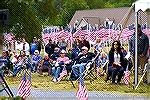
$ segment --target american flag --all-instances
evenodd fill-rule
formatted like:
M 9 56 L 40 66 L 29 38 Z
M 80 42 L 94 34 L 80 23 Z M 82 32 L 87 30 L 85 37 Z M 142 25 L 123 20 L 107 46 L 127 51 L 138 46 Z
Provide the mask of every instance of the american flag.
M 20 96 L 25 99 L 25 98 L 29 96 L 31 92 L 31 71 L 30 73 L 27 80 L 26 79 L 26 72 L 25 72 L 23 77 L 19 85 L 19 87 L 17 95 Z
M 78 99 L 79 100 L 88 100 L 88 93 L 87 89 L 85 85 L 81 84 L 81 82 L 79 82 L 79 85 L 78 90 L 76 94 L 76 96 Z
M 124 79 L 123 77 L 124 83 L 125 85 L 129 85 L 130 78 L 130 74 L 129 70 L 126 70 L 124 73 Z
M 67 75 L 67 71 L 65 67 L 64 67 L 61 73 L 60 72 L 60 77 L 58 78 L 58 82 L 61 81 L 62 78 Z
M 23 76 L 21 81 L 20 82 L 17 95 L 22 97 L 23 94 L 24 96 L 24 91 L 26 83 L 26 71 Z
M 31 70 L 30 73 L 28 77 L 28 81 L 27 79 L 26 82 L 25 87 L 26 85 L 25 89 L 25 93 L 27 93 L 22 97 L 24 98 L 28 97 L 30 95 L 31 91 Z

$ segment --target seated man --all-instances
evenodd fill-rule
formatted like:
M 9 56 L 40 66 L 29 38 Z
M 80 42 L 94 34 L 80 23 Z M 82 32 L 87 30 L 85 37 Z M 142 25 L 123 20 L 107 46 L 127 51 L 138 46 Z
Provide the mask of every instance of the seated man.
M 34 55 L 33 55 L 31 60 L 32 62 L 33 71 L 36 72 L 37 70 L 37 68 L 39 64 L 42 59 L 42 56 L 40 55 L 38 50 L 35 50 Z
M 92 57 L 95 57 L 95 54 L 93 53 L 88 52 L 88 48 L 84 46 L 81 48 L 81 52 L 77 58 L 75 59 L 76 63 L 76 64 L 72 66 L 72 71 L 74 75 L 75 78 L 71 78 L 71 80 L 75 80 L 80 77 L 80 82 L 83 82 L 83 78 L 82 73 L 83 73 L 85 69 L 85 65 L 90 61 L 94 58 Z
M 11 70 L 10 69 L 11 62 L 8 56 L 7 55 L 6 51 L 4 50 L 3 49 L 2 56 L 0 58 L 0 67 L 1 65 L 0 70 L 1 72 L 3 69 L 3 72 Z
M 44 58 L 45 59 L 41 60 L 38 70 L 38 73 L 42 75 L 45 70 L 46 70 L 46 73 L 47 71 L 49 76 L 51 73 L 51 64 L 53 61 L 53 60 L 49 58 L 48 54 L 46 54 L 45 53 Z
M 54 53 L 50 55 L 50 58 L 54 61 L 56 61 L 59 56 L 60 50 L 60 48 L 56 47 L 54 49 Z
M 61 50 L 60 55 L 60 56 L 61 57 L 57 58 L 55 66 L 52 68 L 53 78 L 54 76 L 53 81 L 54 82 L 58 81 L 58 79 L 60 75 L 61 72 L 65 66 L 65 65 L 70 63 L 71 62 L 67 56 L 66 58 L 66 51 L 65 50 Z

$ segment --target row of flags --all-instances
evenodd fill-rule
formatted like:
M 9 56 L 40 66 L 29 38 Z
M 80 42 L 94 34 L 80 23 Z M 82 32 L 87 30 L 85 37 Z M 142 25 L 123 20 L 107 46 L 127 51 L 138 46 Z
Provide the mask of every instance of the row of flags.
M 113 40 L 118 38 L 119 34 L 121 31 L 119 30 L 108 29 L 102 28 L 102 29 L 95 31 L 91 32 L 86 30 L 82 30 L 80 29 L 76 31 L 76 32 L 72 34 L 66 31 L 62 30 L 58 32 L 49 34 L 50 33 L 44 33 L 42 34 L 42 38 L 44 42 L 44 43 L 48 43 L 48 40 L 51 39 L 52 39 L 52 41 L 58 42 L 62 36 L 63 37 L 64 37 L 66 41 L 68 41 L 73 42 L 75 37 L 77 36 L 82 37 L 80 36 L 85 36 L 86 40 L 94 42 L 97 39 L 95 38 L 100 38 L 104 41 L 109 40 L 107 39 L 111 39 Z M 129 28 L 126 28 L 122 31 L 121 35 L 120 39 L 127 40 L 128 40 L 135 31 L 133 30 L 129 30 Z M 146 34 L 148 34 L 149 36 L 150 30 L 150 29 L 143 29 L 142 31 Z
M 52 39 L 52 41 L 58 42 L 62 36 L 63 37 L 64 37 L 66 41 L 70 41 L 70 42 L 74 41 L 75 37 L 77 36 L 82 37 L 80 36 L 85 36 L 86 40 L 94 42 L 96 39 L 96 38 L 100 38 L 104 41 L 108 39 L 116 39 L 118 36 L 120 32 L 119 30 L 105 29 L 104 28 L 100 29 L 101 30 L 91 32 L 86 30 L 82 30 L 80 29 L 78 30 L 73 34 L 66 32 L 64 30 L 54 33 L 50 34 L 48 33 L 42 34 L 42 38 L 44 42 L 44 43 L 48 43 L 48 40 L 51 39 Z M 134 32 L 129 30 L 127 27 L 126 29 L 124 29 L 122 33 L 122 37 L 120 37 L 126 40 L 129 38 L 130 38 L 130 37 Z
M 23 97 L 21 98 L 26 99 L 31 93 L 31 70 L 27 79 L 26 78 L 26 71 L 25 71 L 21 81 L 20 82 L 17 95 L 18 96 Z
M 52 29 L 46 28 L 46 31 L 41 32 L 44 34 L 42 34 L 43 40 L 44 42 L 48 40 L 47 39 L 51 38 L 52 40 L 57 42 L 58 40 L 59 42 L 59 37 L 63 36 L 64 33 L 64 37 L 67 41 L 70 40 L 68 41 L 73 41 L 75 36 L 78 35 L 79 35 L 79 36 L 84 34 L 88 41 L 93 41 L 97 38 L 95 37 L 98 37 L 104 40 L 105 41 L 106 39 L 110 39 L 111 36 L 111 39 L 116 39 L 118 36 L 121 30 L 121 26 L 117 25 L 116 27 L 116 24 L 114 28 L 109 27 L 111 28 L 101 28 L 97 30 L 93 30 L 87 29 L 86 30 L 80 29 L 76 29 L 76 31 L 72 33 L 71 31 L 68 31 L 72 29 L 71 27 L 68 29 L 69 28 L 65 29 L 66 28 L 59 30 L 55 31 L 51 31 L 52 30 L 55 30 L 51 28 Z M 128 27 L 124 28 L 122 32 L 121 39 L 128 40 L 132 34 L 133 34 L 135 29 L 135 25 L 133 24 L 129 25 Z M 143 31 L 143 32 L 147 34 L 150 33 L 150 31 L 147 27 L 147 24 L 143 24 L 142 23 L 141 28 Z M 49 30 L 50 30 L 50 32 L 48 31 Z

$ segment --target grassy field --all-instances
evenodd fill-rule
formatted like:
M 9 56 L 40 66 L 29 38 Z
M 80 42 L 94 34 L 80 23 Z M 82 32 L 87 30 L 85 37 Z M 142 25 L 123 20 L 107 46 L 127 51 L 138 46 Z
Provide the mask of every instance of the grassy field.
M 131 84 L 127 86 L 128 85 L 124 85 L 122 81 L 122 84 L 120 85 L 112 85 L 111 82 L 107 82 L 106 84 L 105 80 L 104 82 L 105 76 L 101 77 L 97 77 L 97 79 L 93 79 L 95 80 L 91 82 L 93 83 L 90 83 L 90 81 L 88 77 L 86 77 L 85 84 L 88 89 L 88 91 L 99 91 L 112 92 L 123 93 L 127 93 L 135 95 L 141 95 L 150 96 L 150 86 L 147 85 L 142 83 L 141 81 L 141 83 L 137 89 L 138 90 L 133 89 L 132 80 L 133 82 L 133 75 L 130 77 L 132 77 L 130 81 Z M 52 77 L 51 76 L 47 76 L 47 73 L 43 73 L 45 74 L 43 75 L 42 76 L 37 73 L 33 73 L 32 76 L 32 88 L 37 89 L 51 90 L 58 91 L 77 91 L 78 83 L 79 82 L 75 81 L 74 82 L 76 88 L 74 88 L 70 81 L 66 81 L 67 77 L 64 77 L 62 81 L 58 82 L 55 83 L 51 81 L 52 79 Z M 20 76 L 14 77 L 6 77 L 6 80 L 9 86 L 14 87 L 18 87 L 21 79 L 22 78 L 21 74 Z

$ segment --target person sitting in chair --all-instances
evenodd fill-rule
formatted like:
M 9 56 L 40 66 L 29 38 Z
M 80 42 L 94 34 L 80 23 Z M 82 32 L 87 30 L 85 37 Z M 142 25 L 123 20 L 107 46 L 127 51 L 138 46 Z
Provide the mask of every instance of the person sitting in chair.
M 38 50 L 35 50 L 34 55 L 32 57 L 31 62 L 32 60 L 33 71 L 36 72 L 37 70 L 37 68 L 39 64 L 42 59 L 42 56 L 40 55 Z
M 105 52 L 101 52 L 100 57 L 99 55 L 98 59 L 103 70 L 102 72 L 99 71 L 99 67 L 97 70 L 98 73 L 97 74 L 101 76 L 104 76 L 104 74 L 106 71 L 106 65 L 108 64 L 106 64 L 108 61 L 108 56 Z
M 25 51 L 21 51 L 21 54 L 18 56 L 17 61 L 14 66 L 14 71 L 13 76 L 16 76 L 19 71 L 20 73 L 21 69 L 28 69 L 33 70 L 31 62 L 31 59 L 27 56 Z
M 108 79 L 109 80 L 110 75 L 112 78 L 112 84 L 116 84 L 116 76 L 118 75 L 117 83 L 119 84 L 121 82 L 121 78 L 123 77 L 124 68 L 123 67 L 123 63 L 124 59 L 123 54 L 121 51 L 121 45 L 119 41 L 114 41 L 112 44 L 111 50 L 109 52 L 109 61 L 108 72 L 106 81 L 106 83 Z
M 66 55 L 66 51 L 65 50 L 61 50 L 60 55 L 60 56 L 61 57 L 57 58 L 55 66 L 52 68 L 53 78 L 54 76 L 53 81 L 54 82 L 58 81 L 58 79 L 60 75 L 61 72 L 65 66 L 66 65 L 67 65 L 71 62 L 67 56 Z
M 50 55 L 50 58 L 54 61 L 56 61 L 59 56 L 60 50 L 60 48 L 56 47 L 54 49 L 54 53 Z
M 85 65 L 90 61 L 94 58 L 92 57 L 95 57 L 95 54 L 93 53 L 88 52 L 88 48 L 84 46 L 81 48 L 81 52 L 78 57 L 74 59 L 76 61 L 75 65 L 72 66 L 72 70 L 74 77 L 73 79 L 71 76 L 71 80 L 75 80 L 80 77 L 80 82 L 83 82 L 83 78 L 82 73 L 83 73 L 85 69 Z
M 3 70 L 5 73 L 5 71 L 9 71 L 10 70 L 10 66 L 11 62 L 8 56 L 7 55 L 6 51 L 4 50 L 3 49 L 2 56 L 0 58 L 0 66 L 1 66 L 0 70 Z
M 51 64 L 53 61 L 53 60 L 49 58 L 48 54 L 47 53 L 44 55 L 44 59 L 42 59 L 39 65 L 38 72 L 38 73 L 42 75 L 45 70 L 46 70 L 46 73 L 47 71 L 49 76 L 51 73 Z

